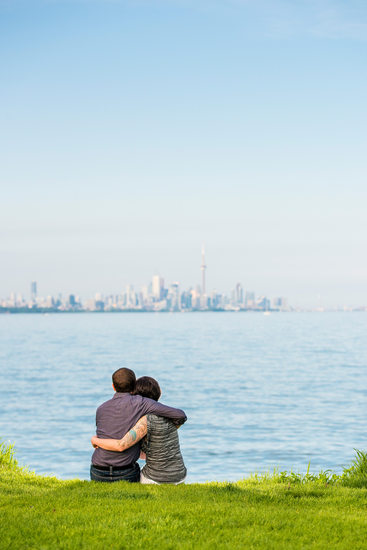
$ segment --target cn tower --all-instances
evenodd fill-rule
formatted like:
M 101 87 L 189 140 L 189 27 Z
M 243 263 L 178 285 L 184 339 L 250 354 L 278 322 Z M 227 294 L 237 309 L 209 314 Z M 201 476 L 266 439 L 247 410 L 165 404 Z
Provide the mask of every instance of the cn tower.
M 205 264 L 205 248 L 203 243 L 202 248 L 202 261 L 201 265 L 202 279 L 202 293 L 201 291 L 202 296 L 205 296 L 206 294 L 206 288 L 205 275 L 205 271 L 207 266 Z

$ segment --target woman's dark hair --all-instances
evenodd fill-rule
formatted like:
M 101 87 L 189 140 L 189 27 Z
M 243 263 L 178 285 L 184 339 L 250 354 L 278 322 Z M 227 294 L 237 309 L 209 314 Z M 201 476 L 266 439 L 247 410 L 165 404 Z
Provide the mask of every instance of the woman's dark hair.
M 155 379 L 148 376 L 144 376 L 137 379 L 136 382 L 135 389 L 132 393 L 158 401 L 161 395 L 161 390 L 159 384 Z

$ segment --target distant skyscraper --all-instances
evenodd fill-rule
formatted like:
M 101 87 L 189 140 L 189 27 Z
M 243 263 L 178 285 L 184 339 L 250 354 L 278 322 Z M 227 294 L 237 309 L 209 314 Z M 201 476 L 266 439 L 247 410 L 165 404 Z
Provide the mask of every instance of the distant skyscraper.
M 235 300 L 237 305 L 243 305 L 244 298 L 243 293 L 243 288 L 240 282 L 236 284 L 235 293 Z
M 205 273 L 207 265 L 206 267 L 205 263 L 205 249 L 203 244 L 202 249 L 202 261 L 201 265 L 202 279 L 202 285 L 201 292 L 202 296 L 206 295 L 206 286 Z
M 32 281 L 31 284 L 31 299 L 34 300 L 37 296 L 37 283 L 36 281 Z
M 164 283 L 164 279 L 158 275 L 154 275 L 152 279 L 152 291 L 153 297 L 157 300 L 161 300 L 163 293 Z
M 174 311 L 178 311 L 181 309 L 180 296 L 179 284 L 179 282 L 172 283 L 170 290 L 169 295 L 171 298 L 171 306 L 173 310 Z
M 136 293 L 135 293 L 133 285 L 128 285 L 126 286 L 126 290 L 125 297 L 126 295 L 125 303 L 126 307 L 134 307 L 137 305 L 136 302 Z

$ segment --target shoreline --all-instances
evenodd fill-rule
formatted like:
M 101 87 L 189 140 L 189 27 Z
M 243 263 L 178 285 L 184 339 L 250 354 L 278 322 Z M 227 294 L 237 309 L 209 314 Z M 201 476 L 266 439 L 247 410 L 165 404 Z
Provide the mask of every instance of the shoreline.
M 240 313 L 259 314 L 286 314 L 309 313 L 367 313 L 367 307 L 362 306 L 358 308 L 338 309 L 300 309 L 286 310 L 270 309 L 266 310 L 256 309 L 232 309 L 182 310 L 178 311 L 164 310 L 120 309 L 116 310 L 61 310 L 54 308 L 39 308 L 35 309 L 27 308 L 4 308 L 0 307 L 0 315 L 21 314 L 42 314 L 46 315 L 55 314 L 124 314 L 132 313 L 137 314 L 179 314 L 202 313 L 206 314 L 211 313 L 221 313 L 236 314 Z

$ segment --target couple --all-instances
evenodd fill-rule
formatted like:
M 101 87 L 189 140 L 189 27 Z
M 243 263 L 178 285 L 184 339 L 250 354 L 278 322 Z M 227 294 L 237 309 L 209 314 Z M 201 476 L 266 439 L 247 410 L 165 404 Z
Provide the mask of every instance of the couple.
M 123 480 L 148 484 L 159 484 L 163 483 L 176 484 L 182 483 L 186 476 L 186 470 L 180 450 L 177 429 L 188 419 L 183 411 L 158 403 L 161 393 L 158 382 L 150 377 L 142 377 L 137 380 L 133 371 L 125 367 L 114 372 L 112 377 L 114 396 L 99 407 L 96 413 L 97 436 L 90 438 L 94 449 L 90 471 L 91 479 L 95 481 L 110 482 Z M 140 457 L 147 461 L 141 472 L 136 459 Z

